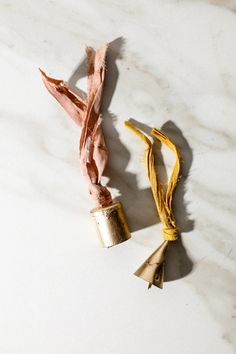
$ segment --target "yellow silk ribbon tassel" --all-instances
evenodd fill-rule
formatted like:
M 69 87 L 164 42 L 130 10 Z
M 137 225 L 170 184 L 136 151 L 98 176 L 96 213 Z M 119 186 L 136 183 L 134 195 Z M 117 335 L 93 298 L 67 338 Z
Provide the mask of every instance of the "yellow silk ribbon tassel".
M 176 161 L 169 180 L 166 193 L 165 194 L 159 181 L 157 171 L 156 173 L 153 147 L 153 143 L 148 139 L 146 135 L 142 132 L 129 121 L 125 121 L 125 126 L 137 135 L 147 145 L 144 156 L 147 175 L 150 182 L 153 195 L 159 216 L 163 226 L 162 230 L 164 241 L 162 245 L 150 256 L 134 274 L 149 282 L 149 286 L 154 285 L 163 288 L 164 270 L 165 254 L 169 241 L 175 241 L 178 237 L 178 230 L 172 210 L 172 201 L 173 193 L 179 178 L 180 168 L 180 154 L 174 143 L 162 132 L 154 128 L 151 132 L 151 135 L 170 148 L 176 154 Z

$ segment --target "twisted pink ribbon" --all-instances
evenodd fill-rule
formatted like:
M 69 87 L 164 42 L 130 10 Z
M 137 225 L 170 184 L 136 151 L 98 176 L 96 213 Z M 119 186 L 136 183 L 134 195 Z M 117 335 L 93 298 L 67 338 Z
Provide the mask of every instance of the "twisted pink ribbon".
M 108 153 L 101 127 L 101 119 L 100 112 L 101 102 L 105 72 L 105 61 L 107 46 L 105 45 L 96 51 L 90 47 L 86 47 L 87 61 L 88 88 L 86 97 L 72 91 L 66 82 L 49 77 L 41 70 L 43 81 L 47 89 L 61 105 L 68 114 L 81 128 L 81 132 L 79 149 L 80 159 L 80 164 L 82 172 L 88 180 L 89 184 L 89 191 L 96 202 L 97 206 L 105 207 L 113 201 L 110 193 L 107 188 L 101 184 L 101 178 L 108 160 Z

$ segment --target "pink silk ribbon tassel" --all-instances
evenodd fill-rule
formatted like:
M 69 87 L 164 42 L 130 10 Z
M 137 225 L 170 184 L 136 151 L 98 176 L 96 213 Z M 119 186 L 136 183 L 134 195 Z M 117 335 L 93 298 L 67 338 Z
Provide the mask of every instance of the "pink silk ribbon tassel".
M 102 95 L 105 72 L 105 61 L 107 46 L 106 44 L 96 51 L 90 47 L 86 47 L 87 61 L 88 89 L 86 97 L 72 91 L 66 82 L 49 77 L 41 70 L 43 81 L 47 89 L 50 93 L 57 100 L 72 119 L 78 124 L 81 129 L 80 143 L 79 146 L 80 164 L 82 172 L 89 182 L 89 192 L 96 202 L 96 207 L 106 207 L 112 203 L 112 197 L 106 186 L 101 185 L 101 178 L 107 163 L 108 157 L 108 152 L 101 127 L 101 117 L 100 112 Z

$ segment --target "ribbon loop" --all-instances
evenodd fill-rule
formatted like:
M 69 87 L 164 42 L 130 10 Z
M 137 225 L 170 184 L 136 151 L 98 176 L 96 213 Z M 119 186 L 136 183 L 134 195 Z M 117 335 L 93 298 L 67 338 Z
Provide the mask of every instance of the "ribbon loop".
M 170 148 L 174 152 L 176 156 L 176 160 L 168 185 L 166 193 L 165 194 L 160 182 L 158 178 L 158 173 L 156 172 L 155 165 L 153 148 L 153 144 L 143 132 L 142 132 L 129 121 L 125 121 L 125 126 L 139 136 L 141 140 L 145 143 L 147 147 L 145 151 L 145 162 L 147 174 L 151 185 L 153 195 L 160 218 L 163 224 L 163 236 L 165 240 L 172 241 L 176 240 L 178 236 L 178 231 L 172 210 L 172 199 L 174 190 L 178 181 L 180 169 L 180 154 L 177 148 L 173 142 L 164 133 L 160 131 L 155 128 L 151 130 L 151 135 Z

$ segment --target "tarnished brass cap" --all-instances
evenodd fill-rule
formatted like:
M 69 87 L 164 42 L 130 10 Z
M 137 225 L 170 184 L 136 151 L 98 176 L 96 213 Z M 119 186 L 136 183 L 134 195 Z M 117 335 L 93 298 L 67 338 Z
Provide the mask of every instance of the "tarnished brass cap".
M 106 207 L 100 208 L 102 207 L 96 208 L 91 210 L 91 213 L 95 220 L 99 236 L 101 242 L 103 247 L 111 247 L 127 240 L 132 237 L 131 236 L 127 222 L 124 213 L 122 205 L 120 202 L 115 202 L 110 205 Z
M 149 282 L 149 284 L 148 288 L 149 288 L 153 285 L 154 285 L 162 289 L 163 287 L 164 275 L 164 271 L 165 253 L 168 246 L 168 241 L 165 240 L 151 255 L 137 270 L 134 274 L 139 277 L 148 282 Z

